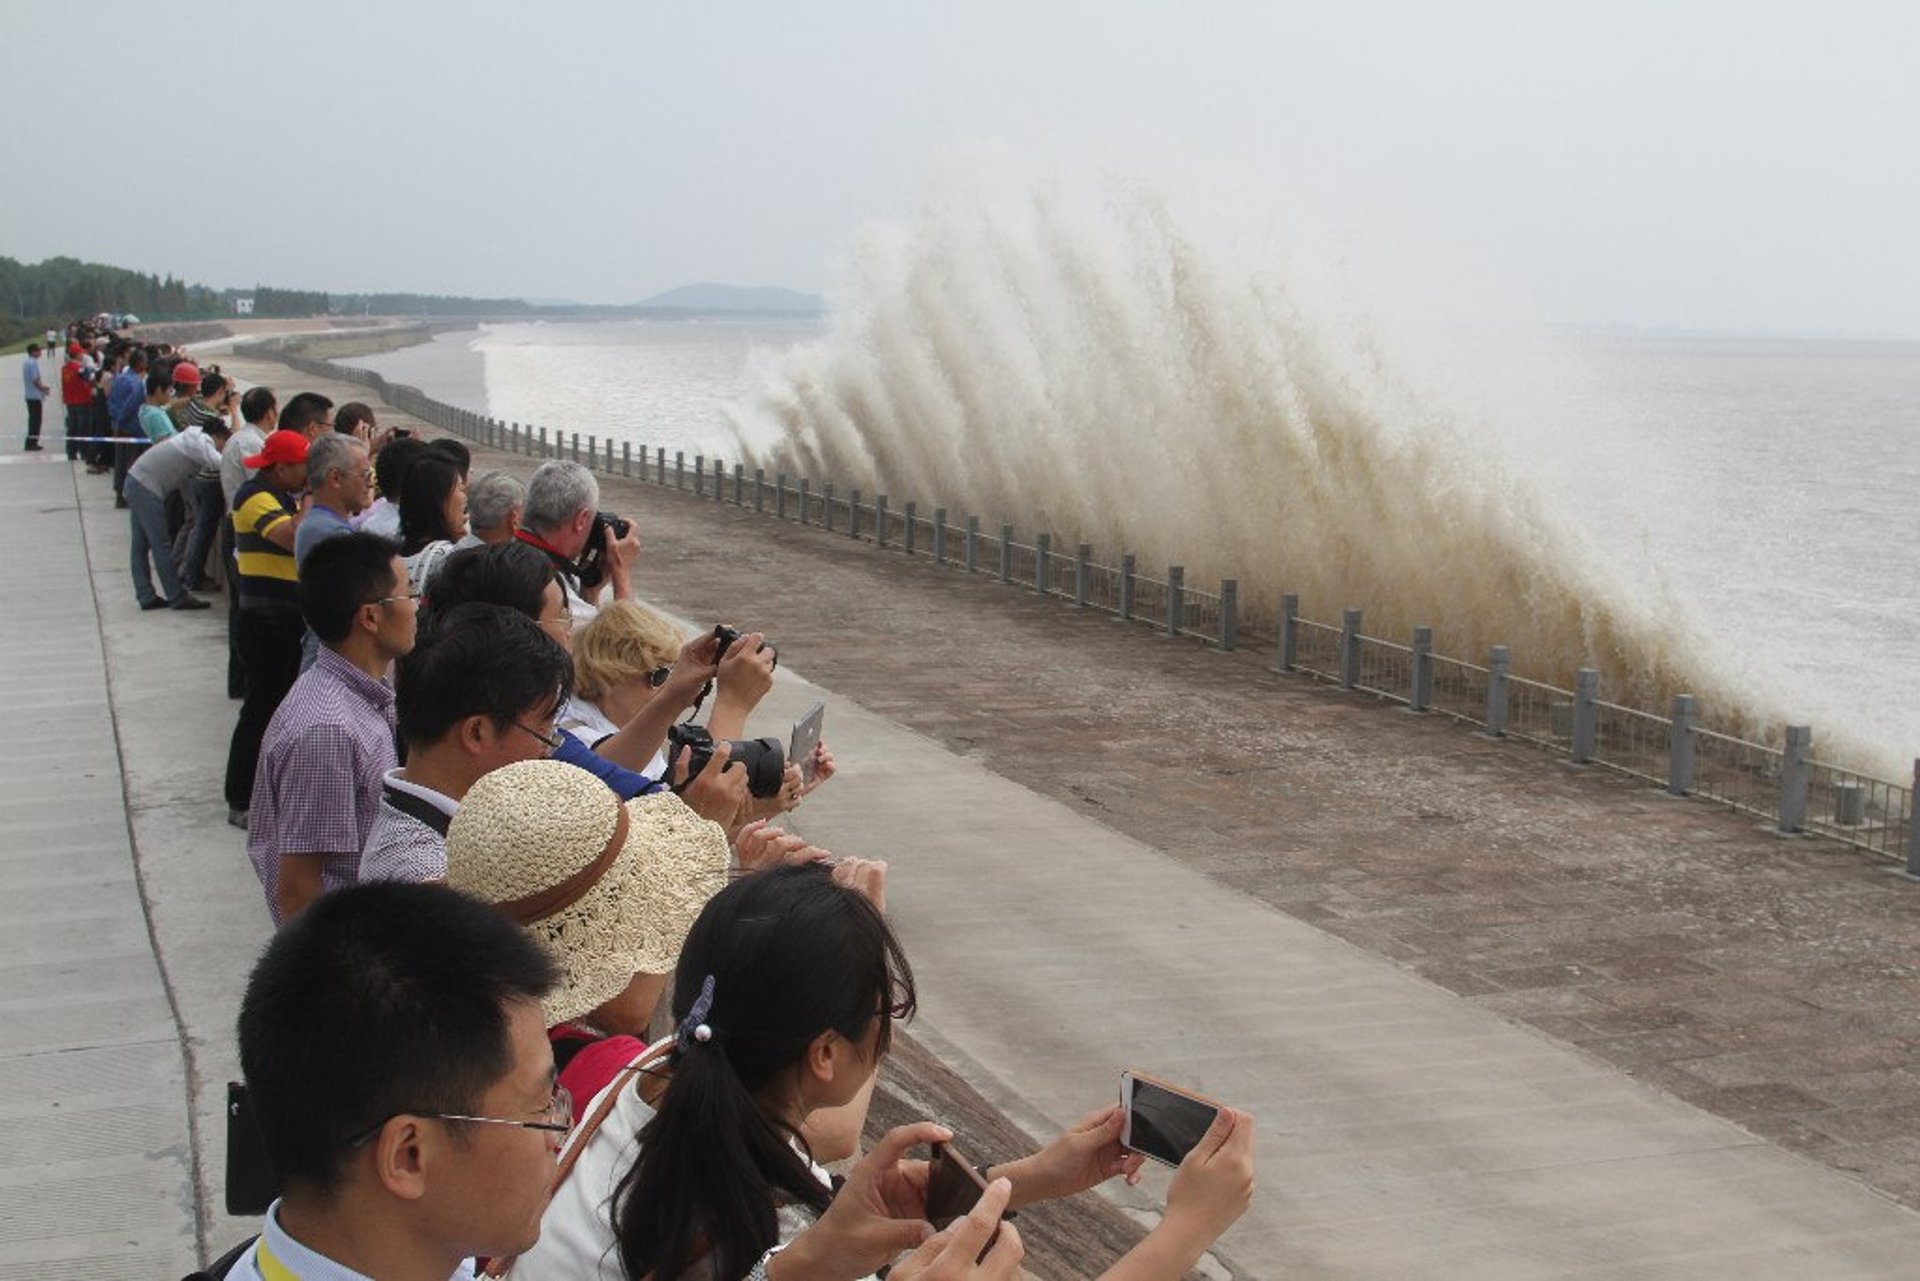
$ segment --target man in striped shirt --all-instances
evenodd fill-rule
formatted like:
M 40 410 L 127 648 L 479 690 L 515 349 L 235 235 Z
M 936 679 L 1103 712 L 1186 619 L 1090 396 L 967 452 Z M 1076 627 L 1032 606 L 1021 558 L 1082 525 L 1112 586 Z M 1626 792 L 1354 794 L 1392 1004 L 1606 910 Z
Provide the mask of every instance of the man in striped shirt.
M 235 644 L 241 655 L 245 686 L 227 762 L 224 790 L 231 824 L 245 828 L 261 741 L 274 712 L 299 673 L 301 638 L 305 627 L 299 609 L 294 543 L 303 510 L 296 496 L 305 489 L 308 442 L 301 433 L 277 430 L 267 437 L 260 453 L 243 459 L 252 477 L 236 493 L 233 505 L 239 608 L 235 621 Z

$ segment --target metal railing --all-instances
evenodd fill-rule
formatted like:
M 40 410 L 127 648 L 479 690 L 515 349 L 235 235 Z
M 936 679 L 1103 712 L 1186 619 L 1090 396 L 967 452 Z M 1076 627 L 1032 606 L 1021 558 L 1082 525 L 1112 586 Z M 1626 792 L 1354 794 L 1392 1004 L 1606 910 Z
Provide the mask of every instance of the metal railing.
M 1306 676 L 1473 725 L 1492 736 L 1510 738 L 1658 785 L 1672 795 L 1698 797 L 1771 820 L 1781 832 L 1813 832 L 1905 863 L 1909 874 L 1920 878 L 1920 825 L 1913 820 L 1920 761 L 1913 782 L 1890 782 L 1815 759 L 1808 727 L 1788 725 L 1778 748 L 1698 726 L 1692 696 L 1676 695 L 1667 716 L 1602 700 L 1597 672 L 1583 668 L 1571 690 L 1512 674 L 1508 648 L 1494 645 L 1484 665 L 1432 651 L 1432 628 L 1415 628 L 1410 643 L 1365 634 L 1361 610 L 1347 609 L 1338 625 L 1304 618 L 1291 593 L 1280 596 L 1274 672 Z M 1189 585 L 1178 564 L 1159 577 L 1140 572 L 1135 554 L 1122 552 L 1116 564 L 1098 560 L 1090 544 L 1069 542 L 1045 530 L 1023 538 L 1014 526 L 969 513 L 871 494 L 652 445 L 605 441 L 460 410 L 374 373 L 302 355 L 305 336 L 246 344 L 299 371 L 371 387 L 390 404 L 421 421 L 495 449 L 537 459 L 574 458 L 592 469 L 808 525 L 960 572 L 968 572 L 1226 649 L 1237 647 L 1243 628 L 1236 580 L 1223 580 L 1215 592 Z

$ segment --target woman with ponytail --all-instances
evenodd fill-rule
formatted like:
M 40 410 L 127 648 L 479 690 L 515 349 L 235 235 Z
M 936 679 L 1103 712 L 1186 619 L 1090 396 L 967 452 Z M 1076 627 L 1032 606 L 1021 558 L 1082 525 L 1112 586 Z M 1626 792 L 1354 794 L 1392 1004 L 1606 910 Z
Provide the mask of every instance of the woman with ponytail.
M 964 1223 L 934 1238 L 924 1214 L 925 1164 L 900 1160 L 909 1144 L 952 1137 L 930 1122 L 893 1131 L 853 1169 L 839 1195 L 802 1136 L 830 1110 L 863 1105 L 896 1020 L 912 1016 L 916 994 L 907 958 L 874 901 L 821 864 L 781 867 L 737 879 L 707 902 L 681 948 L 671 1006 L 676 1028 L 580 1112 L 536 1246 L 512 1265 L 510 1276 L 533 1278 L 600 1278 L 606 1281 L 854 1281 L 921 1245 L 898 1275 L 929 1278 L 1017 1276 L 1022 1245 L 1011 1224 L 976 1269 L 980 1240 L 954 1241 Z M 1078 1193 L 1119 1174 L 1135 1181 L 1142 1159 L 1119 1147 L 1120 1109 L 1099 1111 L 1040 1152 L 988 1171 L 991 1202 L 1015 1205 Z M 1225 1110 L 1235 1143 L 1224 1134 L 1207 1151 L 1212 1171 L 1177 1176 L 1173 1193 L 1213 1211 L 1205 1243 L 1239 1215 L 1252 1191 L 1252 1121 Z M 1109 1275 L 1133 1279 L 1182 1277 L 1200 1251 L 1142 1254 L 1151 1238 Z M 983 1242 L 993 1216 L 977 1225 Z

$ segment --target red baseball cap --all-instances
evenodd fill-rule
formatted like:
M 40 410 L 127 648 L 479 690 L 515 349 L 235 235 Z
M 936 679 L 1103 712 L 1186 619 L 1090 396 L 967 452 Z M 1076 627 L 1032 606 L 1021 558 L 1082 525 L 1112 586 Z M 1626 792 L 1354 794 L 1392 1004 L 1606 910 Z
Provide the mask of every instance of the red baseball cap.
M 304 433 L 288 430 L 276 430 L 268 435 L 260 453 L 243 458 L 244 467 L 255 470 L 272 465 L 307 462 L 309 443 Z
M 189 362 L 182 361 L 174 366 L 172 374 L 172 380 L 175 385 L 198 386 L 202 383 L 202 376 L 197 366 Z

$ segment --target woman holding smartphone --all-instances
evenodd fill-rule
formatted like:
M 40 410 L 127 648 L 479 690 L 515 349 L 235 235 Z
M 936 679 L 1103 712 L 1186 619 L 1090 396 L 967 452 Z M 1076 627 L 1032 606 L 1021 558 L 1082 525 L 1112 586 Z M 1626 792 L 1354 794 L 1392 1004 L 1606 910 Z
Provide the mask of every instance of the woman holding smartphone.
M 561 1176 L 535 1248 L 515 1263 L 510 1275 L 718 1281 L 745 1278 L 856 1278 L 892 1261 L 903 1245 L 901 1233 L 872 1229 L 873 1221 L 911 1224 L 925 1217 L 926 1163 L 894 1161 L 875 1179 L 870 1168 L 844 1206 L 800 1135 L 815 1114 L 863 1101 L 891 1041 L 891 1022 L 912 1016 L 916 999 L 908 960 L 880 911 L 864 892 L 837 883 L 827 867 L 780 867 L 737 879 L 708 902 L 681 948 L 672 1005 L 677 1031 L 586 1107 L 562 1157 Z M 1246 1205 L 1252 1188 L 1252 1120 L 1224 1109 L 1220 1135 L 1210 1134 L 1176 1176 L 1168 1207 L 1178 1232 L 1154 1232 L 1107 1275 L 1116 1281 L 1181 1276 Z M 990 1170 L 986 1201 L 1020 1204 L 1081 1192 L 1115 1175 L 1135 1179 L 1142 1159 L 1119 1146 L 1120 1108 L 1097 1113 L 1038 1153 Z M 1021 1249 L 1016 1231 L 1005 1230 L 976 1271 L 971 1255 L 987 1237 L 959 1239 L 975 1226 L 964 1219 L 914 1252 L 897 1276 L 1017 1276 Z M 869 1231 L 845 1229 L 864 1215 Z

